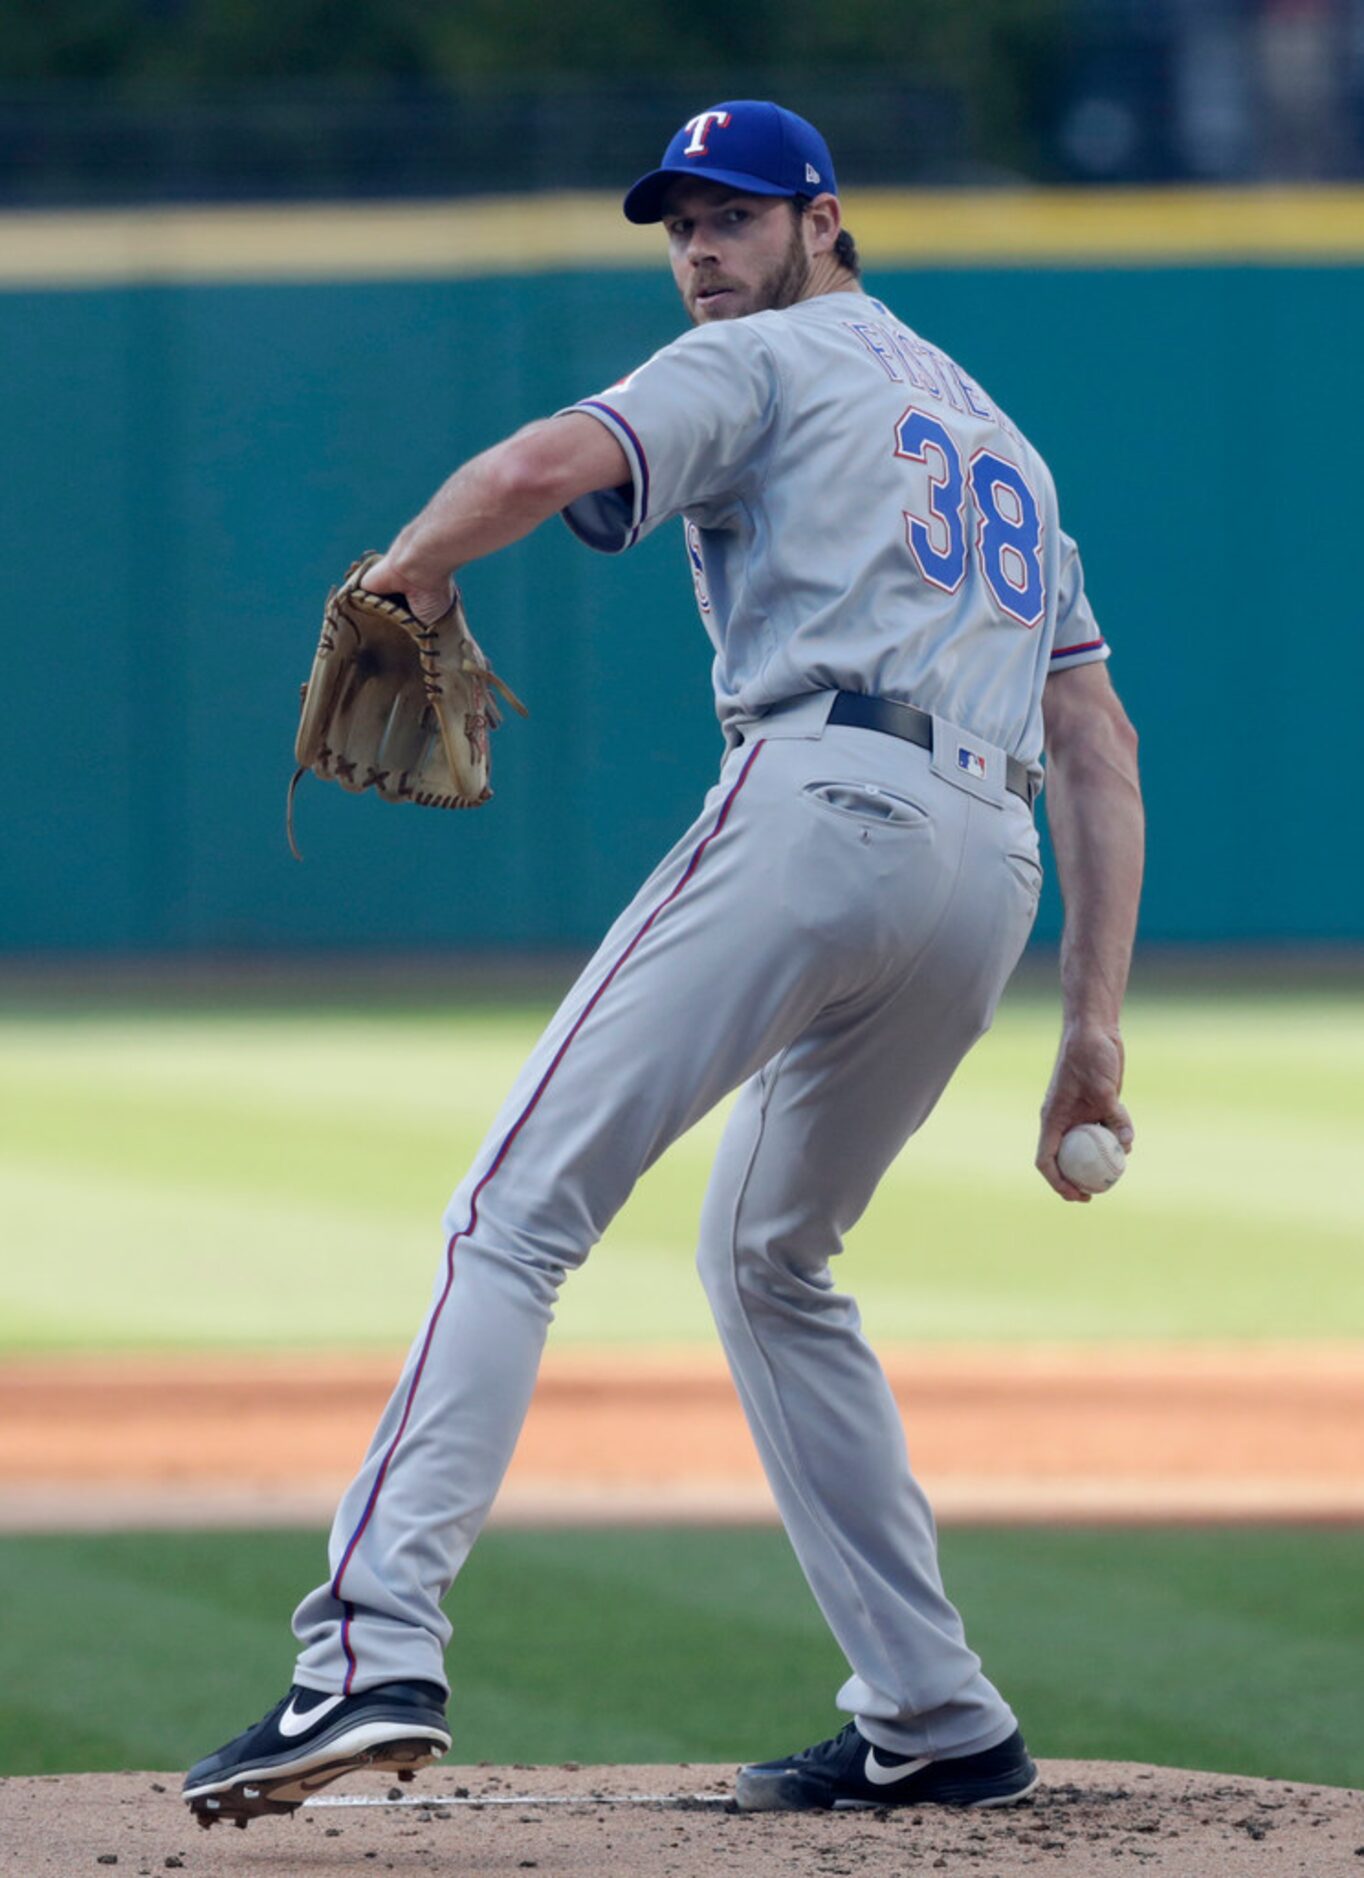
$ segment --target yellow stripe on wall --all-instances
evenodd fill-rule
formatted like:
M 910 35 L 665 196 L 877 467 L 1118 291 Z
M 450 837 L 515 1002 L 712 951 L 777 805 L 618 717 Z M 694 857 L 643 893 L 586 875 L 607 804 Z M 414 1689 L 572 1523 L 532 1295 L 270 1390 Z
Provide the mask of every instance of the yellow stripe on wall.
M 561 270 L 587 265 L 654 266 L 660 257 L 660 234 L 625 223 L 616 197 L 583 194 L 409 203 L 180 208 L 0 215 L 0 284 L 49 286 L 179 281 L 269 280 L 276 281 L 431 278 Z
M 848 197 L 845 214 L 868 258 L 883 264 L 1012 263 L 1047 265 L 1101 262 L 1133 264 L 1334 261 L 1364 260 L 1364 188 L 1264 189 L 1083 190 L 934 192 L 866 191 Z
M 616 195 L 582 193 L 416 203 L 170 208 L 0 214 L 0 287 L 68 287 L 184 281 L 282 281 L 431 278 L 662 264 L 661 232 L 625 223 Z M 852 189 L 844 198 L 845 216 L 870 266 L 1260 264 L 1364 261 L 1364 187 L 1324 187 L 1318 189 L 921 191 Z

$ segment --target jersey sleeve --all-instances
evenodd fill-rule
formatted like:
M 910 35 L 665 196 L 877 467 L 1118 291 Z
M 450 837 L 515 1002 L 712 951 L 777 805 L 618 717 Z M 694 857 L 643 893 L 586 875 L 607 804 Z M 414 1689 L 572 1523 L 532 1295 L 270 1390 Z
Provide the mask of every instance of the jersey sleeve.
M 1097 623 L 1085 591 L 1083 572 L 1076 542 L 1062 531 L 1060 539 L 1060 571 L 1057 625 L 1050 657 L 1050 672 L 1109 659 L 1110 649 Z
M 590 546 L 604 552 L 620 552 L 684 510 L 711 526 L 723 526 L 725 513 L 741 502 L 760 476 L 780 410 L 777 366 L 765 339 L 751 317 L 699 328 L 666 346 L 618 384 L 567 409 L 591 415 L 608 428 L 621 444 L 631 469 L 631 484 L 581 497 L 562 512 L 569 527 Z

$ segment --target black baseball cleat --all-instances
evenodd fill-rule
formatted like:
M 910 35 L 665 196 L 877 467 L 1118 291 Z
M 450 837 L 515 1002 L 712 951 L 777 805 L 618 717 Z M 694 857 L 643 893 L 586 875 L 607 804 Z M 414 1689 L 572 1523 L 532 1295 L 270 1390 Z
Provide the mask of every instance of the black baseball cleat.
M 739 1768 L 735 1800 L 740 1811 L 841 1809 L 929 1804 L 976 1808 L 1014 1804 L 1032 1793 L 1040 1778 L 1017 1729 L 1003 1744 L 959 1758 L 921 1759 L 896 1755 L 872 1745 L 850 1721 L 837 1736 L 781 1760 Z
M 445 1698 L 439 1686 L 425 1682 L 390 1682 L 348 1697 L 294 1687 L 262 1720 L 189 1770 L 181 1793 L 202 1827 L 229 1820 L 241 1828 L 258 1816 L 293 1812 L 303 1801 L 347 1773 L 368 1767 L 395 1772 L 403 1780 L 446 1753 L 452 1741 L 445 1720 Z

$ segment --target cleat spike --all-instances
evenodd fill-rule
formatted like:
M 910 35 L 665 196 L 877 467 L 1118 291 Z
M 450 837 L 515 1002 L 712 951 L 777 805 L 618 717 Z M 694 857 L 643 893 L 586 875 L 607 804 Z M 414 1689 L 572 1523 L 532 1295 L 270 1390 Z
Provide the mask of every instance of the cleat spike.
M 227 1820 L 240 1830 L 258 1818 L 289 1816 L 315 1794 L 346 1775 L 368 1767 L 388 1772 L 405 1784 L 449 1749 L 443 1709 L 421 1689 L 398 1682 L 358 1697 L 325 1702 L 319 1722 L 309 1729 L 306 1712 L 288 1730 L 282 1725 L 284 1709 L 303 1699 L 295 1690 L 253 1730 L 191 1769 L 185 1783 L 193 1793 L 188 1803 L 203 1828 Z M 342 1714 L 333 1718 L 331 1710 L 346 1699 Z

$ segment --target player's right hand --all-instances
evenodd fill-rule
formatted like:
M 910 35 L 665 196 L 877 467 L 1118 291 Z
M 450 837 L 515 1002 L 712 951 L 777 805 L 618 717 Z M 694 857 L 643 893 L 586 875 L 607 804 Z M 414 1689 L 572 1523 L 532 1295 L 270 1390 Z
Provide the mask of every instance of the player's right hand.
M 1120 1031 L 1102 1026 L 1076 1024 L 1065 1027 L 1053 1073 L 1041 1111 L 1041 1127 L 1035 1164 L 1044 1179 L 1063 1199 L 1086 1204 L 1093 1196 L 1066 1180 L 1057 1163 L 1057 1150 L 1066 1131 L 1083 1123 L 1098 1122 L 1114 1132 L 1126 1153 L 1131 1153 L 1135 1136 L 1132 1120 L 1120 1097 L 1124 1068 L 1124 1051 Z

